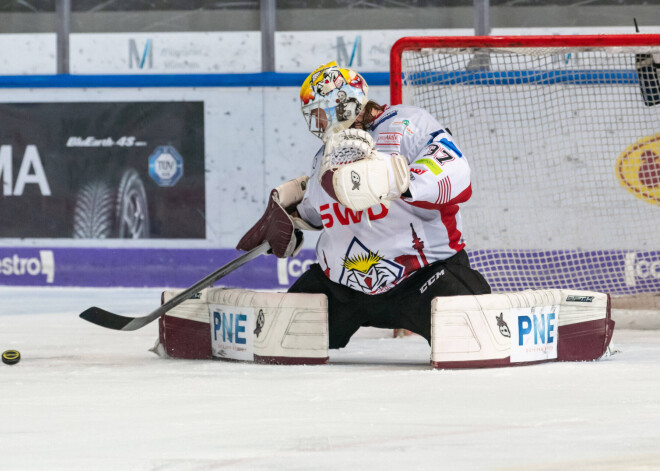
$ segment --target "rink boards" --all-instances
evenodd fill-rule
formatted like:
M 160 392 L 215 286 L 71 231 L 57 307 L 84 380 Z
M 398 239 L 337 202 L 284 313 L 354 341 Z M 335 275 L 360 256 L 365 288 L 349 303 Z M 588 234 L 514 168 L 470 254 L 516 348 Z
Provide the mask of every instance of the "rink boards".
M 239 255 L 238 251 L 231 249 L 146 249 L 43 247 L 0 247 L 0 285 L 23 286 L 141 287 L 187 287 Z M 596 251 L 561 250 L 545 251 L 519 250 L 480 250 L 468 252 L 472 265 L 486 277 L 495 292 L 534 289 L 572 288 L 606 292 L 612 295 L 621 295 L 660 291 L 660 251 L 639 252 L 618 250 Z M 315 251 L 306 248 L 296 257 L 284 260 L 269 256 L 260 257 L 225 277 L 219 285 L 252 289 L 287 289 L 316 259 Z M 497 269 L 498 274 L 503 270 L 510 274 L 505 280 L 495 275 Z

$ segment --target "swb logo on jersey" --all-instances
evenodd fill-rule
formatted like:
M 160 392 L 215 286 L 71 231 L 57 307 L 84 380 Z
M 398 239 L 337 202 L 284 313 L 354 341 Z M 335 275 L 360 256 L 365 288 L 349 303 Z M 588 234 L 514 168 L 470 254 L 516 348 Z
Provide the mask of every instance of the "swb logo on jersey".
M 511 337 L 511 363 L 556 359 L 557 355 L 559 306 L 516 308 L 511 309 L 509 326 Z

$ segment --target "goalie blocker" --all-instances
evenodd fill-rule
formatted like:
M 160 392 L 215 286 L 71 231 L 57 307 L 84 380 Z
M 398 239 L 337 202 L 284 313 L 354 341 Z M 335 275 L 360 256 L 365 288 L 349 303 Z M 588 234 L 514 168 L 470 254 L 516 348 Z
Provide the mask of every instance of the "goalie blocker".
M 610 317 L 610 300 L 607 294 L 592 292 L 553 289 L 549 290 L 531 290 L 515 293 L 435 298 L 432 303 L 432 350 L 431 363 L 436 368 L 467 368 L 521 365 L 552 361 L 585 361 L 599 359 L 607 350 L 613 333 L 614 323 Z

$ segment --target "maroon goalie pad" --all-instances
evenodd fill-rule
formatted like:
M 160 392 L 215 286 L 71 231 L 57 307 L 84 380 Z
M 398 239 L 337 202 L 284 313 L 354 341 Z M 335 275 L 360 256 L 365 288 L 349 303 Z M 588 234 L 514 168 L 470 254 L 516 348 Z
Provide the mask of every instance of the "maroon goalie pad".
M 183 359 L 212 359 L 210 330 L 208 322 L 201 322 L 196 320 L 172 316 L 165 314 L 159 320 L 159 339 L 160 343 L 164 348 L 165 352 L 169 357 Z

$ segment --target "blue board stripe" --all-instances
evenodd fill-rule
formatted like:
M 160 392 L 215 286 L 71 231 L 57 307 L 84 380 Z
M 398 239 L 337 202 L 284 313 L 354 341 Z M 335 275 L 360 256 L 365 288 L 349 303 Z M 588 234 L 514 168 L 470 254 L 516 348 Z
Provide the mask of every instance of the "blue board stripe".
M 307 73 L 292 73 L 265 72 L 241 74 L 150 74 L 128 75 L 71 75 L 67 74 L 51 75 L 0 76 L 0 88 L 59 88 L 108 87 L 112 88 L 131 87 L 285 87 L 293 86 L 299 87 L 307 77 Z M 605 70 L 583 71 L 559 70 L 557 71 L 520 71 L 498 72 L 475 71 L 437 72 L 422 72 L 405 75 L 403 83 L 411 85 L 453 85 L 457 84 L 468 85 L 565 84 L 586 85 L 638 84 L 638 77 L 634 70 Z M 367 72 L 362 74 L 370 86 L 389 86 L 389 72 Z
M 242 74 L 150 74 L 128 75 L 46 75 L 0 76 L 0 88 L 59 88 L 108 87 L 112 88 L 131 87 L 285 87 L 293 86 L 299 87 L 308 75 L 304 73 L 263 72 Z M 499 72 L 475 71 L 437 72 L 422 72 L 404 75 L 404 83 L 411 85 L 453 85 L 458 84 L 473 85 L 558 84 L 593 85 L 638 84 L 638 76 L 634 70 L 605 70 L 583 71 L 559 70 L 557 71 L 519 71 Z M 367 72 L 362 74 L 370 86 L 389 86 L 389 72 Z
M 440 86 L 451 85 L 501 85 L 534 84 L 552 85 L 556 84 L 579 85 L 604 85 L 623 84 L 630 85 L 638 83 L 638 77 L 635 70 L 560 70 L 544 71 L 524 70 L 522 71 L 503 71 L 499 72 L 483 71 L 461 71 L 447 72 L 429 71 L 404 74 L 404 84 L 413 86 L 418 85 L 436 85 Z
M 303 73 L 288 73 L 265 72 L 261 73 L 235 74 L 151 74 L 129 75 L 71 75 L 67 74 L 51 75 L 0 76 L 0 88 L 62 88 L 107 87 L 113 88 L 130 87 L 279 87 L 300 87 L 309 74 Z M 362 74 L 370 86 L 389 86 L 389 74 L 376 72 Z

